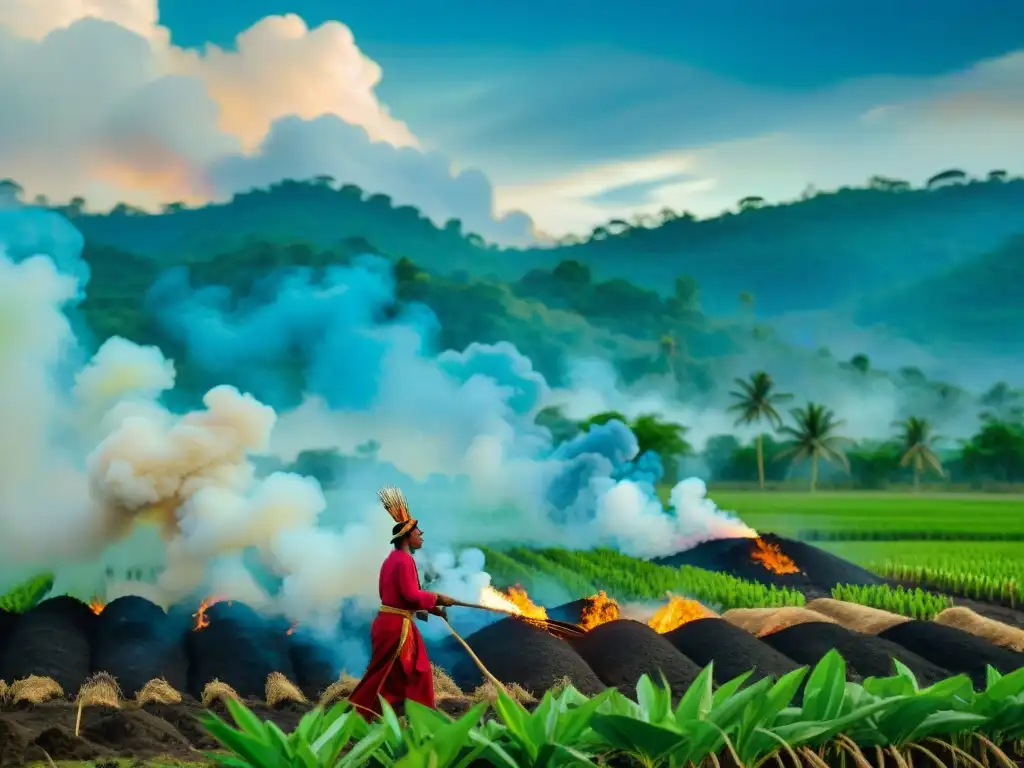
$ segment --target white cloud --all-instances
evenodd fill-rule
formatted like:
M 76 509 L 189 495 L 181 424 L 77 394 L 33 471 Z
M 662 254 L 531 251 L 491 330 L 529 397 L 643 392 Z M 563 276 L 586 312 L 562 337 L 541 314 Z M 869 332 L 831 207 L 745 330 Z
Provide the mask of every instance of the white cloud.
M 847 83 L 828 92 L 808 94 L 806 104 L 793 105 L 792 128 L 727 141 L 652 153 L 638 159 L 599 163 L 528 183 L 497 186 L 498 208 L 529 210 L 540 229 L 550 233 L 583 232 L 607 220 L 639 212 L 653 214 L 665 206 L 709 216 L 734 207 L 739 198 L 754 194 L 773 200 L 796 198 L 810 183 L 821 189 L 863 183 L 874 173 L 921 183 L 940 170 L 955 167 L 980 175 L 997 168 L 1024 172 L 1024 98 L 1024 52 L 1016 52 L 947 76 L 897 83 L 884 79 Z M 647 205 L 600 205 L 588 199 L 607 190 L 669 177 L 686 173 L 686 180 L 665 184 L 651 192 Z
M 297 15 L 266 17 L 238 36 L 234 50 L 188 51 L 171 46 L 167 30 L 157 25 L 156 0 L 62 0 L 57 4 L 23 0 L 4 0 L 0 11 L 0 176 L 18 179 L 30 195 L 41 193 L 59 201 L 81 194 L 96 209 L 124 201 L 151 209 L 170 201 L 201 203 L 286 177 L 304 177 L 332 172 L 371 191 L 389 194 L 397 204 L 416 204 L 441 224 L 449 217 L 462 218 L 466 230 L 511 242 L 529 237 L 530 221 L 522 215 L 496 222 L 492 215 L 493 192 L 488 178 L 476 170 L 454 174 L 451 161 L 442 155 L 422 153 L 408 125 L 392 116 L 374 92 L 382 76 L 380 67 L 360 51 L 348 27 L 332 21 L 310 30 Z

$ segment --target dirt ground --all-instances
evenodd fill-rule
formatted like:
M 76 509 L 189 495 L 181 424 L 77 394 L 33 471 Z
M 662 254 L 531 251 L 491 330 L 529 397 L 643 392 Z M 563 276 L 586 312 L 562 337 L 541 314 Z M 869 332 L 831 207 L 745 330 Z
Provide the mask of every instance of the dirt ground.
M 210 766 L 202 752 L 216 750 L 219 745 L 208 736 L 196 718 L 203 708 L 195 702 L 172 705 L 150 704 L 142 708 L 126 706 L 122 709 L 91 707 L 83 710 L 78 736 L 74 735 L 77 706 L 66 701 L 21 708 L 6 708 L 0 711 L 0 768 L 20 768 L 27 765 L 49 766 L 48 758 L 60 766 L 89 765 L 98 768 L 140 768 L 151 765 L 172 766 Z M 245 703 L 260 719 L 271 720 L 287 733 L 293 730 L 310 706 L 293 704 L 274 710 L 261 701 Z M 452 700 L 439 703 L 439 708 L 455 716 L 468 709 L 468 702 Z M 230 722 L 230 718 L 223 706 L 217 705 L 213 710 Z

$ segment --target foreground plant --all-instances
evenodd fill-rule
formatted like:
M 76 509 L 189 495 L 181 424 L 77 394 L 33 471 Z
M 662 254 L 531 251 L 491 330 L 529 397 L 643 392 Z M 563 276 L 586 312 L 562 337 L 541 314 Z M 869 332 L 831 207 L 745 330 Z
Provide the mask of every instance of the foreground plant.
M 209 754 L 216 763 L 237 768 L 317 768 L 331 766 L 399 766 L 403 768 L 464 768 L 482 762 L 505 768 L 553 768 L 601 765 L 614 758 L 626 758 L 639 765 L 684 768 L 718 766 L 725 755 L 736 765 L 754 768 L 772 762 L 817 768 L 838 763 L 863 768 L 887 763 L 907 768 L 923 760 L 935 765 L 1015 765 L 999 747 L 1024 739 L 1024 668 L 1004 677 L 990 668 L 985 691 L 976 692 L 963 674 L 921 689 L 911 671 L 894 660 L 894 676 L 867 679 L 860 685 L 846 682 L 846 663 L 834 649 L 811 670 L 802 667 L 776 681 L 768 677 L 748 686 L 750 672 L 714 689 L 712 664 L 706 667 L 675 706 L 668 683 L 657 685 L 647 675 L 638 682 L 636 702 L 613 689 L 589 698 L 569 686 L 559 694 L 548 692 L 532 713 L 501 691 L 493 706 L 498 720 L 483 720 L 489 705 L 482 702 L 458 719 L 409 702 L 404 724 L 385 703 L 381 719 L 369 725 L 343 701 L 328 711 L 313 710 L 289 736 L 270 722 L 263 722 L 237 701 L 227 702 L 236 729 L 211 713 L 202 716 L 203 725 L 232 755 Z

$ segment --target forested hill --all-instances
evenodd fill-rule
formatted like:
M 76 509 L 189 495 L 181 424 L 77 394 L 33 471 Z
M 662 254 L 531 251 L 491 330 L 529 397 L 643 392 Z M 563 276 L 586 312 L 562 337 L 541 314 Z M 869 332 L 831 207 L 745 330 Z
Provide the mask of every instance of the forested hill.
M 798 310 L 826 309 L 938 275 L 1002 247 L 1011 236 L 1024 233 L 1024 180 L 999 178 L 920 189 L 876 178 L 868 187 L 816 194 L 797 202 L 769 207 L 750 197 L 741 212 L 701 221 L 667 210 L 658 221 L 611 222 L 576 242 L 552 248 L 502 249 L 486 243 L 453 220 L 438 228 L 411 206 L 395 206 L 386 195 L 368 195 L 354 185 L 333 186 L 325 180 L 306 182 L 285 181 L 272 188 L 238 195 L 231 203 L 189 210 L 173 205 L 162 215 L 144 215 L 124 206 L 108 215 L 87 215 L 65 208 L 90 242 L 168 261 L 195 260 L 236 249 L 252 242 L 307 243 L 322 249 L 347 241 L 349 250 L 369 245 L 390 256 L 406 256 L 434 273 L 465 273 L 516 280 L 532 268 L 549 268 L 569 258 L 589 265 L 597 278 L 624 277 L 635 283 L 670 292 L 676 276 L 691 275 L 700 285 L 704 309 L 716 313 L 736 311 L 739 293 L 753 294 L 757 313 L 767 316 Z

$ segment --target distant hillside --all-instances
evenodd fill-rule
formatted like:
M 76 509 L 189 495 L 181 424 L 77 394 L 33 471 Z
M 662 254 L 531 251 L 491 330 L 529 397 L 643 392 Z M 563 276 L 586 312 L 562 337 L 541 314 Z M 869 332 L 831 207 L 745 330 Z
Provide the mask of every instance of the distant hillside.
M 983 346 L 988 350 L 1005 353 L 1020 353 L 1024 349 L 1024 235 L 1012 239 L 1002 247 L 938 274 L 866 301 L 859 310 L 857 319 L 864 324 L 884 323 L 907 338 L 924 343 L 940 339 L 951 342 Z
M 487 244 L 453 220 L 439 229 L 411 206 L 394 207 L 387 195 L 366 195 L 356 186 L 329 187 L 325 182 L 282 182 L 271 189 L 239 194 L 232 203 L 189 210 L 172 205 L 164 215 L 139 214 L 126 207 L 108 215 L 86 215 L 66 208 L 90 243 L 109 246 L 165 261 L 197 260 L 262 241 L 309 244 L 317 248 L 333 248 L 344 242 L 370 242 L 384 254 L 407 257 L 434 273 L 488 276 L 512 282 L 538 266 L 549 269 L 568 258 L 587 264 L 600 279 L 619 277 L 664 292 L 671 292 L 676 276 L 689 275 L 699 281 L 704 309 L 714 314 L 736 312 L 740 292 L 750 294 L 758 315 L 769 316 L 796 311 L 833 308 L 900 285 L 935 276 L 998 248 L 1010 237 L 1024 233 L 1024 180 L 996 178 L 988 181 L 954 184 L 926 190 L 875 181 L 867 188 L 817 194 L 797 202 L 768 207 L 748 198 L 742 212 L 700 221 L 668 210 L 659 222 L 611 222 L 589 234 L 583 242 L 550 248 L 502 249 Z

